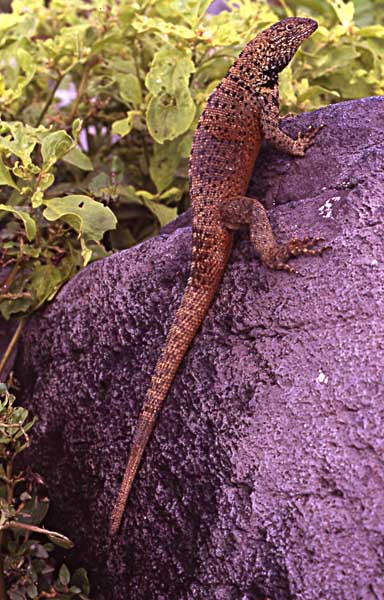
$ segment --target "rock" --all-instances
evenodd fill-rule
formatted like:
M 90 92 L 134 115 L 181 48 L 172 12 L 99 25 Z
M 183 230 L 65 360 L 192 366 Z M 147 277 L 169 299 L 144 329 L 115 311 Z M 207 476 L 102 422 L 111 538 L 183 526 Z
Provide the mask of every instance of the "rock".
M 383 545 L 384 527 L 384 384 L 383 221 L 384 213 L 383 130 L 384 98 L 378 97 L 335 105 L 282 122 L 290 134 L 324 121 L 326 126 L 304 158 L 295 159 L 265 147 L 258 161 L 251 189 L 276 200 L 269 213 L 278 239 L 320 234 L 330 247 L 321 257 L 302 257 L 293 262 L 301 275 L 270 271 L 260 264 L 245 234 L 239 234 L 219 292 L 176 378 L 135 483 L 119 538 L 109 545 L 107 526 L 126 462 L 134 425 L 157 357 L 188 276 L 192 230 L 185 220 L 137 247 L 92 264 L 66 285 L 54 302 L 29 322 L 16 367 L 23 390 L 19 400 L 40 417 L 28 459 L 46 478 L 53 503 L 47 524 L 72 538 L 77 546 L 70 559 L 89 568 L 94 600 L 264 600 L 369 600 L 384 597 Z

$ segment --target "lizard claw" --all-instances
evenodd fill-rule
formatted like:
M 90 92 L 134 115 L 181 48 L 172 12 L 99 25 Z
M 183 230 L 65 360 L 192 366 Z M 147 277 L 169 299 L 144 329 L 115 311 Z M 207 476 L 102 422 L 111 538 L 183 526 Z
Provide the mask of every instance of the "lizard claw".
M 286 272 L 297 274 L 295 275 L 300 275 L 299 271 L 298 271 L 293 267 L 292 267 L 286 263 L 279 263 L 276 268 L 276 269 L 283 270 L 288 271 Z
M 325 124 L 321 124 L 315 127 L 310 125 L 304 133 L 299 131 L 295 144 L 296 148 L 295 149 L 295 155 L 300 156 L 304 156 L 306 149 L 313 145 L 316 137 L 318 133 L 322 130 Z
M 329 248 L 329 246 L 322 246 L 319 248 L 314 248 L 318 243 L 323 241 L 325 239 L 317 236 L 315 237 L 307 236 L 301 239 L 299 238 L 292 238 L 287 242 L 279 247 L 274 257 L 274 260 L 268 264 L 269 267 L 278 270 L 282 270 L 299 275 L 299 272 L 288 264 L 289 259 L 304 255 L 321 255 L 323 251 Z

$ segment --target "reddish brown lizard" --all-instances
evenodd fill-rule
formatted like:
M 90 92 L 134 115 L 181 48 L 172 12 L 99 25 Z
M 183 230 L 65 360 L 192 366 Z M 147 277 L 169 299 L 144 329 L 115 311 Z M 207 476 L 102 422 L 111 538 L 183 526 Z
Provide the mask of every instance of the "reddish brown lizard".
M 274 147 L 296 156 L 303 156 L 321 127 L 309 130 L 294 140 L 279 129 L 279 107 L 278 74 L 290 61 L 302 42 L 316 30 L 317 24 L 314 20 L 305 18 L 286 18 L 260 33 L 247 44 L 226 76 L 210 96 L 200 119 L 194 136 L 190 159 L 190 195 L 193 209 L 192 236 L 192 260 L 190 276 L 180 304 L 159 357 L 135 430 L 126 469 L 118 498 L 111 516 L 110 531 L 113 536 L 118 531 L 128 496 L 144 451 L 163 403 L 181 363 L 210 306 L 225 268 L 232 245 L 232 231 L 245 223 L 249 225 L 251 240 L 262 262 L 272 269 L 295 270 L 287 264 L 288 258 L 302 254 L 318 254 L 321 250 L 310 249 L 319 238 L 292 239 L 281 246 L 276 243 L 265 208 L 255 199 L 245 195 L 262 139 L 268 140 Z

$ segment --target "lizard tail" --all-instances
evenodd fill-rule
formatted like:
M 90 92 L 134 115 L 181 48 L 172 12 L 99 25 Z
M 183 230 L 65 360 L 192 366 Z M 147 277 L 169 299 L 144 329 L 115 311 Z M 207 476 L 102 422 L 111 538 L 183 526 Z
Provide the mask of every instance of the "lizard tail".
M 110 532 L 112 536 L 118 532 L 128 497 L 143 454 L 156 422 L 157 417 L 174 379 L 179 366 L 185 355 L 208 310 L 219 284 L 227 259 L 229 252 L 227 247 L 226 252 L 222 254 L 222 260 L 215 265 L 208 282 L 204 285 L 195 283 L 193 274 L 189 280 L 180 305 L 177 311 L 156 365 L 154 373 L 139 416 L 133 439 L 125 472 L 118 496 L 110 518 Z

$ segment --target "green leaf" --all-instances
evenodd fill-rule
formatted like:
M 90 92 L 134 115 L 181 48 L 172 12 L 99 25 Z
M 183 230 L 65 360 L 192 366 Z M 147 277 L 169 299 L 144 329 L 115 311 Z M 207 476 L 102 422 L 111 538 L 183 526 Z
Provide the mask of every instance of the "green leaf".
M 63 161 L 73 165 L 85 171 L 93 171 L 93 166 L 92 162 L 88 156 L 77 147 L 73 147 L 63 158 Z
M 5 30 L 10 29 L 15 25 L 16 25 L 21 21 L 20 17 L 15 15 L 16 14 L 2 14 L 0 21 L 0 31 L 4 31 Z
M 53 173 L 47 172 L 49 173 L 43 172 L 40 173 L 39 185 L 39 189 L 43 191 L 44 191 L 50 187 L 54 182 L 55 177 L 54 177 Z
M 45 200 L 44 203 L 47 207 L 43 212 L 43 216 L 49 221 L 55 221 L 60 219 L 69 225 L 87 240 L 93 240 L 97 241 L 101 239 L 106 231 L 116 228 L 117 219 L 111 210 L 100 203 L 85 195 L 69 195 L 65 197 L 57 197 Z
M 331 5 L 335 12 L 340 22 L 344 27 L 348 27 L 353 22 L 354 12 L 354 5 L 352 1 L 346 2 L 342 0 L 328 0 L 329 4 Z
M 77 118 L 73 121 L 71 131 L 73 139 L 77 141 L 79 137 L 83 123 L 83 121 L 79 118 Z
M 167 35 L 186 40 L 193 40 L 196 36 L 195 32 L 191 29 L 184 26 L 175 24 L 156 17 L 149 17 L 145 15 L 137 15 L 132 22 L 133 28 L 139 33 L 143 33 L 149 31 L 154 31 L 158 33 Z
M 156 3 L 156 7 L 158 12 L 162 18 L 171 22 L 175 17 L 175 13 L 183 18 L 192 28 L 196 28 L 199 22 L 204 15 L 212 0 L 174 0 L 170 2 L 169 0 L 158 0 Z
M 41 151 L 43 159 L 43 168 L 48 169 L 62 157 L 69 152 L 74 143 L 71 137 L 64 131 L 55 131 L 44 137 L 41 147 Z
M 191 73 L 195 71 L 195 67 L 188 54 L 172 47 L 164 47 L 157 52 L 152 62 L 151 68 L 146 78 L 146 85 L 152 96 L 149 102 L 146 116 L 148 129 L 152 137 L 159 143 L 174 139 L 189 129 L 193 121 L 196 109 L 188 86 Z
M 60 583 L 64 586 L 68 586 L 68 585 L 70 581 L 70 573 L 68 567 L 63 563 L 59 571 L 59 579 Z
M 0 149 L 5 150 L 20 158 L 22 161 L 25 168 L 29 168 L 31 165 L 31 154 L 35 147 L 37 142 L 37 137 L 22 123 L 18 121 L 11 121 L 4 124 L 4 130 L 10 131 L 13 138 L 9 135 L 0 136 Z
M 14 182 L 9 170 L 4 164 L 0 156 L 0 185 L 6 185 L 11 187 L 15 189 L 18 189 L 18 187 L 15 182 Z
M 33 599 L 38 597 L 38 590 L 35 584 L 33 583 L 29 583 L 26 588 L 27 593 L 29 598 Z
M 47 498 L 39 500 L 37 496 L 33 496 L 30 500 L 26 502 L 22 510 L 23 511 L 18 512 L 15 520 L 21 523 L 29 524 L 34 525 L 39 525 L 43 521 L 47 514 L 49 507 L 49 502 Z
M 42 191 L 35 191 L 31 198 L 31 203 L 33 208 L 37 208 L 41 206 L 43 202 L 44 195 Z
M 70 549 L 74 547 L 73 543 L 70 539 L 63 535 L 56 532 L 54 532 L 50 531 L 46 533 L 47 537 L 56 545 L 63 548 L 68 549 Z
M 58 597 L 56 593 L 56 596 L 62 600 L 70 600 L 70 597 L 68 597 L 68 594 L 65 594 L 66 588 L 58 579 L 54 582 L 54 588 L 55 592 L 59 592 L 59 593 Z
M 7 300 L 0 302 L 0 312 L 4 319 L 7 320 L 13 315 L 20 313 L 26 313 L 30 309 L 32 302 L 32 298 L 20 298 L 20 299 L 9 301 L 11 300 Z
M 76 586 L 72 586 L 69 588 L 69 592 L 71 592 L 73 594 L 77 595 L 81 593 L 81 588 L 80 588 Z
M 128 74 L 123 74 L 119 73 L 117 77 L 117 81 L 119 86 L 120 94 L 123 101 L 128 104 L 132 104 L 136 106 L 140 105 L 142 98 L 141 87 L 139 79 L 134 75 L 130 73 Z
M 329 89 L 319 85 L 313 85 L 306 91 L 298 96 L 298 104 L 308 99 L 312 99 L 318 96 L 323 95 L 329 96 L 339 100 L 340 95 L 337 91 Z
M 313 58 L 312 69 L 314 77 L 323 78 L 321 84 L 324 85 L 324 78 L 329 74 L 337 73 L 339 78 L 345 75 L 350 78 L 350 65 L 354 63 L 359 58 L 360 54 L 353 45 L 340 44 L 336 47 L 330 48 L 327 53 L 320 53 Z M 341 78 L 338 82 L 340 87 Z
M 156 218 L 161 228 L 177 217 L 177 207 L 173 208 L 167 206 L 158 202 L 154 199 L 153 195 L 148 192 L 144 191 L 138 191 L 137 195 L 141 197 L 145 205 L 152 213 Z
M 140 111 L 131 110 L 133 111 L 128 111 L 127 116 L 123 119 L 115 121 L 112 125 L 112 133 L 119 135 L 123 137 L 129 134 L 133 128 L 134 122 L 134 117 L 140 115 Z
M 153 154 L 150 159 L 150 173 L 152 181 L 155 183 L 157 191 L 161 192 L 171 184 L 175 176 L 176 170 L 181 159 L 180 142 L 180 138 L 172 141 L 167 141 L 162 144 L 153 144 Z
M 361 28 L 358 32 L 358 36 L 365 38 L 376 38 L 384 39 L 384 26 L 376 24 L 377 25 L 373 25 Z
M 149 91 L 155 96 L 167 92 L 172 95 L 177 94 L 180 90 L 187 91 L 189 83 L 190 76 L 195 70 L 195 66 L 188 53 L 172 47 L 166 46 L 157 51 L 152 61 L 150 70 L 146 77 L 145 84 Z
M 52 264 L 36 266 L 32 273 L 31 278 L 30 289 L 34 296 L 36 303 L 35 309 L 41 306 L 44 302 L 52 297 L 62 283 L 62 276 L 60 270 Z
M 12 414 L 9 420 L 12 423 L 19 424 L 23 424 L 27 417 L 28 417 L 28 410 L 22 407 L 14 407 L 12 413 Z
M 4 204 L 0 204 L 0 211 L 4 211 L 9 212 L 15 214 L 18 218 L 22 220 L 26 233 L 28 241 L 32 241 L 36 235 L 36 224 L 34 220 L 30 216 L 27 212 L 8 206 Z
M 177 96 L 173 96 L 167 93 L 152 97 L 149 103 L 146 116 L 148 129 L 154 140 L 161 144 L 167 140 L 172 140 L 188 130 L 194 119 L 196 108 L 188 88 L 178 92 Z
M 132 129 L 133 123 L 132 118 L 130 121 L 127 117 L 116 121 L 112 124 L 112 133 L 115 134 L 119 135 L 123 137 L 129 134 Z
M 110 189 L 111 183 L 110 178 L 107 173 L 101 171 L 94 175 L 90 181 L 89 180 L 88 189 L 91 194 L 96 197 L 102 197 L 106 195 L 110 195 Z
M 23 70 L 27 75 L 27 79 L 23 81 L 23 86 L 27 85 L 28 82 L 32 80 L 35 74 L 36 70 L 36 62 L 33 56 L 23 48 L 19 47 L 17 51 L 17 59 L 19 64 Z
M 78 568 L 74 573 L 71 579 L 71 585 L 74 585 L 80 588 L 84 593 L 88 595 L 90 592 L 90 586 L 88 576 L 86 570 L 83 568 Z

